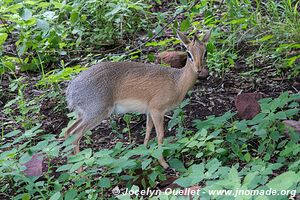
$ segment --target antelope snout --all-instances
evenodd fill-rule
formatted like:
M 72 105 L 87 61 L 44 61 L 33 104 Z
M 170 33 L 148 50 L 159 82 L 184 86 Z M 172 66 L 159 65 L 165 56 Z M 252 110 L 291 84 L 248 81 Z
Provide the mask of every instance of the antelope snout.
M 202 79 L 205 78 L 207 78 L 209 75 L 208 69 L 205 67 L 200 70 L 202 71 L 198 71 L 198 77 Z

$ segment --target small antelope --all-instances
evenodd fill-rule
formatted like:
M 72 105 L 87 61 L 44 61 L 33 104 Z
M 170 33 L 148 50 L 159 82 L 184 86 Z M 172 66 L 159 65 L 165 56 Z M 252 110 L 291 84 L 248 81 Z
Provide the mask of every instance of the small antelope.
M 65 138 L 76 133 L 74 152 L 75 154 L 79 152 L 80 141 L 84 133 L 89 130 L 100 124 L 102 120 L 109 117 L 113 112 L 118 113 L 137 112 L 147 114 L 146 133 L 144 143 L 147 146 L 152 128 L 155 127 L 159 145 L 163 145 L 164 133 L 164 114 L 177 106 L 184 98 L 189 89 L 193 86 L 197 79 L 198 75 L 205 66 L 206 52 L 206 44 L 210 37 L 211 31 L 207 32 L 201 42 L 196 35 L 191 42 L 183 33 L 177 31 L 177 36 L 188 50 L 188 58 L 184 68 L 179 69 L 163 67 L 144 63 L 132 62 L 104 62 L 96 65 L 81 73 L 70 82 L 66 92 L 68 105 L 69 109 L 77 111 L 78 117 L 74 124 L 69 127 L 65 133 Z M 162 155 L 158 161 L 166 170 L 169 166 Z

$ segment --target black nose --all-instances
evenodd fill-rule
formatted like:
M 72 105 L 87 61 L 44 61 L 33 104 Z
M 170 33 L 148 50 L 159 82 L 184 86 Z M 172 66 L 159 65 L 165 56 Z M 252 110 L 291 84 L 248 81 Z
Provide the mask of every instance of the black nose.
M 199 71 L 198 72 L 198 77 L 202 79 L 204 79 L 208 77 L 209 76 L 209 72 L 208 72 L 207 68 L 203 68 Z

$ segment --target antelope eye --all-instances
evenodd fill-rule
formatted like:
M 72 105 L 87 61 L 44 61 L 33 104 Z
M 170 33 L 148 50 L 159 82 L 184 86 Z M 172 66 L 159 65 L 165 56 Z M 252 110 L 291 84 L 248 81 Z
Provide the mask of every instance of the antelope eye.
M 204 55 L 204 59 L 208 58 L 207 57 L 207 50 Z
M 192 62 L 193 60 L 193 58 L 190 52 L 187 52 L 188 57 Z

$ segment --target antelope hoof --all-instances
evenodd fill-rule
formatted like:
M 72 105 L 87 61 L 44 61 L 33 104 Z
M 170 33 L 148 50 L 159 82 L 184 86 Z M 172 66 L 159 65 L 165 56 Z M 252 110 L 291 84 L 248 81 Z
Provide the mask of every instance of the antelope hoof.
M 168 169 L 169 167 L 169 166 L 166 161 L 165 161 L 163 157 L 162 156 L 159 160 L 160 165 L 165 169 Z

